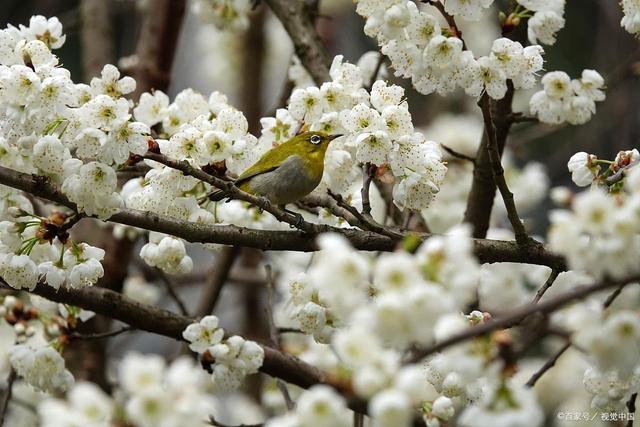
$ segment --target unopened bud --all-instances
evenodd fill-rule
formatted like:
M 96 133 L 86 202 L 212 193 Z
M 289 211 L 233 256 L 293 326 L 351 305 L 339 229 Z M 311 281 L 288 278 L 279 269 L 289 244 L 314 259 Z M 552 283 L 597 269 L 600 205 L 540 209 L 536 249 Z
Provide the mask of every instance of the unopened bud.
M 18 323 L 16 323 L 13 328 L 14 329 L 14 333 L 19 336 L 25 334 L 26 327 L 25 329 L 24 323 L 20 322 Z

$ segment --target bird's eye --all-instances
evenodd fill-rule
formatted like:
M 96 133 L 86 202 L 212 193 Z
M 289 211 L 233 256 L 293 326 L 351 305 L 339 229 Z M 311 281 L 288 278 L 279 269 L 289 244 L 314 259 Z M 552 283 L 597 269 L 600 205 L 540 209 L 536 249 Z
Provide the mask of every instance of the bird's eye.
M 318 135 L 312 135 L 310 139 L 308 140 L 313 144 L 319 144 L 322 140 L 322 138 Z

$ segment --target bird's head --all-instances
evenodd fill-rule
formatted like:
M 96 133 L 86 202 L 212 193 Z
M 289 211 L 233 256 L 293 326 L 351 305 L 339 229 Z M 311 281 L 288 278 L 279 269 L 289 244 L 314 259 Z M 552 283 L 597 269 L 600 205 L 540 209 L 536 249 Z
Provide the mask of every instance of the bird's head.
M 324 153 L 328 147 L 330 142 L 339 137 L 343 134 L 336 134 L 330 135 L 324 132 L 318 131 L 307 131 L 299 134 L 292 138 L 293 144 L 297 146 L 297 149 L 308 153 L 317 153 L 319 152 Z

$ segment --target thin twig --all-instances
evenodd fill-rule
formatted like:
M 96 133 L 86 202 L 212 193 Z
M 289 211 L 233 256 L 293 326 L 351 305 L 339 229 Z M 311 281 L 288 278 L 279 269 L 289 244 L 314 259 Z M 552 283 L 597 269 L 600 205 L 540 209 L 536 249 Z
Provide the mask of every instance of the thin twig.
M 609 295 L 603 304 L 603 306 L 605 309 L 610 307 L 611 305 L 621 293 L 624 287 L 624 285 L 622 285 L 619 287 L 613 292 Z
M 558 276 L 560 272 L 557 268 L 552 268 L 551 272 L 548 278 L 541 288 L 539 288 L 533 300 L 533 304 L 537 304 L 545 293 L 551 287 Z
M 377 63 L 369 82 L 365 88 L 367 92 L 371 92 L 373 86 L 377 79 L 377 77 L 383 65 L 385 60 L 385 56 L 381 53 L 379 53 L 379 55 Z
M 361 190 L 362 206 L 362 215 L 370 217 L 371 213 L 370 192 L 370 187 L 375 171 L 375 166 L 372 166 L 372 164 L 368 162 L 362 166 L 363 185 Z
M 550 369 L 554 366 L 563 353 L 567 351 L 571 346 L 571 342 L 568 342 L 559 350 L 537 371 L 532 375 L 525 385 L 528 387 L 533 387 L 540 378 Z
M 364 417 L 362 414 L 356 413 L 354 411 L 353 427 L 363 427 L 364 425 Z
M 430 347 L 416 350 L 407 360 L 408 363 L 414 363 L 421 360 L 425 357 L 449 347 L 476 337 L 483 336 L 499 329 L 509 328 L 519 324 L 529 316 L 535 313 L 539 313 L 546 314 L 554 311 L 573 301 L 583 298 L 593 293 L 616 286 L 625 286 L 631 283 L 638 281 L 639 276 L 632 276 L 628 278 L 620 280 L 606 280 L 587 286 L 579 286 L 568 292 L 535 304 L 530 303 L 516 308 L 483 324 L 470 327 L 457 334 L 451 336 Z
M 636 409 L 636 401 L 638 394 L 639 393 L 637 393 L 632 394 L 632 395 L 627 403 L 627 413 L 628 417 L 631 414 L 627 422 L 626 427 L 633 427 L 634 423 L 634 418 L 631 417 L 635 415 Z
M 287 327 L 278 327 L 277 329 L 279 334 L 288 333 L 300 334 L 304 334 L 306 333 L 297 328 Z
M 341 195 L 333 193 L 332 191 L 328 190 L 328 194 L 337 202 L 338 206 L 346 210 L 350 213 L 357 219 L 364 229 L 383 235 L 393 238 L 399 238 L 402 234 L 401 232 L 393 230 L 378 223 L 369 215 L 362 214 L 354 207 L 345 201 Z
M 134 331 L 134 328 L 131 326 L 124 326 L 124 327 L 111 331 L 99 333 L 83 334 L 75 332 L 70 334 L 69 337 L 73 340 L 93 340 L 113 337 L 124 333 Z
M 214 416 L 210 414 L 209 419 L 209 424 L 215 427 L 262 427 L 265 425 L 261 423 L 259 424 L 247 424 L 233 425 L 224 424 L 216 420 Z
M 292 398 L 286 385 L 282 380 L 278 379 L 276 381 L 276 385 L 280 391 L 283 397 L 286 406 L 288 411 L 292 411 L 295 409 L 296 405 Z
M 269 329 L 270 339 L 275 348 L 280 349 L 280 340 L 279 333 L 278 329 L 275 324 L 273 312 L 274 296 L 274 284 L 273 273 L 271 265 L 267 264 L 265 267 L 266 276 L 267 298 L 267 304 L 266 311 L 268 319 L 269 325 Z
M 444 144 L 440 143 L 440 146 L 448 153 L 454 157 L 467 161 L 469 161 L 474 164 L 475 164 L 476 159 L 475 158 L 459 152 L 451 148 Z
M 173 283 L 166 273 L 160 269 L 157 269 L 158 275 L 165 286 L 167 293 L 170 297 L 176 304 L 183 315 L 188 316 L 189 314 L 185 304 L 180 297 L 177 292 Z
M 513 195 L 508 186 L 504 174 L 504 170 L 501 164 L 500 153 L 497 141 L 496 131 L 492 117 L 490 97 L 485 93 L 481 98 L 478 104 L 481 108 L 485 126 L 485 131 L 487 135 L 486 142 L 486 147 L 492 168 L 495 184 L 499 189 L 507 211 L 507 215 L 515 234 L 516 241 L 521 244 L 531 243 L 531 239 L 528 235 L 518 214 Z
M 214 310 L 219 300 L 223 288 L 229 277 L 231 270 L 239 252 L 239 248 L 233 246 L 231 247 L 225 247 L 218 253 L 213 267 L 210 273 L 210 278 L 204 285 L 204 289 L 201 296 L 199 305 L 196 311 L 197 317 L 202 317 L 211 314 Z
M 9 403 L 12 396 L 12 392 L 13 384 L 17 376 L 15 371 L 11 366 L 9 374 L 7 378 L 7 385 L 3 395 L 2 400 L 0 404 L 0 427 L 4 426 L 4 423 L 8 410 Z
M 463 49 L 466 49 L 466 45 L 463 38 L 462 34 L 453 16 L 446 12 L 444 5 L 441 1 L 437 0 L 422 0 L 423 2 L 435 7 L 441 14 L 445 19 L 450 28 L 454 33 L 453 35 L 459 38 L 463 43 Z

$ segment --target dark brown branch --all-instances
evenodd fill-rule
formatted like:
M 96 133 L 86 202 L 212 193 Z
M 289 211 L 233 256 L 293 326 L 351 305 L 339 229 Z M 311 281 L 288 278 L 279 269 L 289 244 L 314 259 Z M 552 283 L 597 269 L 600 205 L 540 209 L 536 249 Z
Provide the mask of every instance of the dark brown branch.
M 443 2 L 439 0 L 421 0 L 430 5 L 435 7 L 441 14 L 445 19 L 450 28 L 453 33 L 452 35 L 461 39 L 463 43 L 463 49 L 467 49 L 463 39 L 462 34 L 453 16 L 446 12 Z
M 210 274 L 210 279 L 204 285 L 204 289 L 200 298 L 200 304 L 197 309 L 196 314 L 199 318 L 211 314 L 214 310 L 219 300 L 223 288 L 228 278 L 234 262 L 239 252 L 238 247 L 225 247 L 220 250 L 217 255 L 214 266 Z
M 362 204 L 362 211 L 363 215 L 367 216 L 371 215 L 370 189 L 371 182 L 374 176 L 375 170 L 375 166 L 370 164 L 371 163 L 367 163 L 362 166 L 363 184 L 361 192 Z
M 373 73 L 370 78 L 369 82 L 365 88 L 367 92 L 371 92 L 372 88 L 372 87 L 376 81 L 379 73 L 385 61 L 385 57 L 382 53 L 378 53 L 379 57 L 375 67 Z
M 11 366 L 7 380 L 7 385 L 2 397 L 2 401 L 0 403 L 0 427 L 2 427 L 4 424 L 8 410 L 9 403 L 11 400 L 12 394 L 13 384 L 17 376 L 15 371 Z
M 356 218 L 362 229 L 372 231 L 381 235 L 387 236 L 391 238 L 398 238 L 403 235 L 399 232 L 383 226 L 379 224 L 368 214 L 361 213 L 354 207 L 345 201 L 340 194 L 335 194 L 329 190 L 328 194 L 335 200 L 339 207 L 343 208 Z
M 416 351 L 408 360 L 410 362 L 416 362 L 430 355 L 443 350 L 449 347 L 476 337 L 482 336 L 499 329 L 512 327 L 519 324 L 526 318 L 534 313 L 547 314 L 556 310 L 573 301 L 581 299 L 593 293 L 617 286 L 624 286 L 638 280 L 639 276 L 632 276 L 624 279 L 614 280 L 605 280 L 594 284 L 576 287 L 571 291 L 546 300 L 537 304 L 528 304 L 514 309 L 504 314 L 497 318 L 490 320 L 483 324 L 471 327 L 436 344 L 428 348 Z
M 624 285 L 622 285 L 619 287 L 613 292 L 608 296 L 603 304 L 603 306 L 605 309 L 610 307 L 617 298 L 621 293 L 624 287 Z
M 157 273 L 165 287 L 167 293 L 177 306 L 182 315 L 188 316 L 189 314 L 185 304 L 180 297 L 175 289 L 175 285 L 165 272 L 160 269 L 157 269 Z
M 215 427 L 262 427 L 265 425 L 261 423 L 259 424 L 247 424 L 233 425 L 224 424 L 216 420 L 214 416 L 210 414 L 209 419 L 209 424 Z
M 472 186 L 467 201 L 464 222 L 471 224 L 473 229 L 473 238 L 485 238 L 489 226 L 496 190 L 491 163 L 487 149 L 487 133 L 485 128 L 475 159 Z M 514 91 L 512 83 L 508 80 L 508 89 L 504 98 L 493 103 L 493 112 L 492 117 L 495 128 L 496 138 L 500 155 L 504 149 L 511 124 L 506 118 L 512 113 L 511 107 Z
M 448 153 L 452 156 L 466 161 L 470 161 L 474 165 L 476 160 L 472 157 L 468 156 L 453 149 L 441 143 L 440 142 L 440 146 Z
M 232 225 L 211 225 L 178 220 L 167 216 L 125 208 L 111 217 L 108 221 L 176 236 L 190 242 L 219 244 L 249 247 L 267 250 L 288 250 L 309 252 L 318 250 L 314 236 L 299 231 L 279 230 L 263 230 L 249 229 Z M 518 246 L 516 242 L 481 239 L 474 239 L 474 251 L 480 263 L 503 262 L 511 262 L 544 265 L 562 270 L 566 269 L 564 258 L 548 251 L 541 245 Z M 74 210 L 78 208 L 72 202 L 45 178 L 22 173 L 0 166 L 0 183 L 30 193 Z M 334 232 L 343 235 L 357 250 L 382 251 L 394 251 L 401 241 L 372 232 L 317 225 L 313 225 L 320 232 Z M 425 240 L 433 235 L 427 234 L 416 235 Z
M 128 332 L 134 331 L 134 328 L 130 326 L 126 326 L 112 331 L 98 333 L 84 334 L 79 333 L 75 332 L 68 336 L 73 340 L 92 340 L 108 338 L 122 334 Z
M 304 1 L 276 0 L 264 0 L 283 25 L 294 45 L 295 52 L 298 57 L 313 79 L 318 86 L 325 81 L 330 80 L 329 71 L 329 61 L 320 37 L 315 27 L 314 20 L 311 11 Z
M 550 369 L 555 365 L 558 360 L 571 346 L 571 342 L 567 342 L 548 360 L 546 362 L 541 368 L 532 375 L 525 385 L 528 387 L 533 387 L 540 378 Z
M 182 333 L 189 324 L 193 323 L 197 319 L 179 315 L 163 309 L 134 301 L 114 291 L 97 287 L 89 287 L 73 289 L 63 287 L 57 290 L 41 282 L 30 292 L 56 302 L 74 305 L 116 319 L 137 329 L 165 336 L 183 342 Z M 308 388 L 317 384 L 328 384 L 350 397 L 349 389 L 339 382 L 330 381 L 321 370 L 304 362 L 292 355 L 275 349 L 269 346 L 261 345 L 264 352 L 264 361 L 260 371 L 266 374 L 303 388 Z M 350 407 L 354 410 L 366 413 L 366 402 L 354 398 L 350 398 Z M 10 289 L 5 283 L 5 288 Z
M 636 409 L 636 401 L 638 394 L 639 393 L 637 393 L 632 394 L 632 395 L 627 403 L 627 415 L 632 414 L 630 415 L 635 415 Z M 627 421 L 626 427 L 633 427 L 634 425 L 634 420 L 635 419 L 631 418 Z
M 142 26 L 136 49 L 136 65 L 131 74 L 137 82 L 136 90 L 132 95 L 132 99 L 138 99 L 143 92 L 148 92 L 152 89 L 157 89 L 167 92 L 174 56 L 185 10 L 185 0 L 156 0 L 147 4 L 147 8 L 142 15 Z
M 534 304 L 538 303 L 542 297 L 550 287 L 551 287 L 558 276 L 560 272 L 560 271 L 556 269 L 552 269 L 552 270 L 548 278 L 541 288 L 539 288 L 533 300 Z
M 484 121 L 486 137 L 486 148 L 490 165 L 492 169 L 495 184 L 500 192 L 506 208 L 508 218 L 512 226 L 515 236 L 517 242 L 523 244 L 529 243 L 530 239 L 518 214 L 513 195 L 508 186 L 504 174 L 504 170 L 501 163 L 501 153 L 497 138 L 496 128 L 494 124 L 491 99 L 486 92 L 481 98 L 478 104 L 481 108 Z

